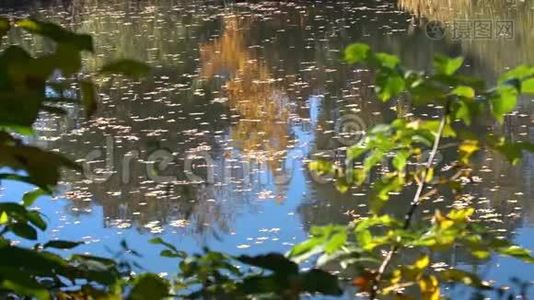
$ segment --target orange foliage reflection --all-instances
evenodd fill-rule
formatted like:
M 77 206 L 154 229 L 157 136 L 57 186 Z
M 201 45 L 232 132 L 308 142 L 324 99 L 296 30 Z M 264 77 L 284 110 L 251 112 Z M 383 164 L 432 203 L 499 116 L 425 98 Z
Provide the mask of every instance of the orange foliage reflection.
M 287 121 L 289 117 L 286 95 L 271 75 L 269 67 L 248 48 L 244 39 L 246 29 L 251 21 L 232 15 L 224 18 L 224 30 L 222 36 L 215 40 L 200 46 L 201 56 L 202 76 L 206 78 L 212 78 L 216 76 L 227 76 L 224 92 L 228 100 L 228 105 L 240 115 L 240 120 L 234 127 L 232 131 L 232 139 L 245 156 L 267 162 L 271 170 L 277 167 L 284 158 L 284 154 L 290 142 Z

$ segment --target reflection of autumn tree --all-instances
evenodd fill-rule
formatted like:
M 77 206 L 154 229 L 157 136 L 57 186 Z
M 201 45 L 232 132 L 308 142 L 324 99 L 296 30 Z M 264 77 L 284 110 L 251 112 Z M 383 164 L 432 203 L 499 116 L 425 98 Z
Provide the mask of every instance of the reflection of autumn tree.
M 268 161 L 270 171 L 279 167 L 286 156 L 284 151 L 291 148 L 291 131 L 301 125 L 303 131 L 313 136 L 309 151 L 336 151 L 341 154 L 336 137 L 336 120 L 350 112 L 359 115 L 368 127 L 386 121 L 393 111 L 375 100 L 371 80 L 373 75 L 342 64 L 340 49 L 353 41 L 367 41 L 376 49 L 395 52 L 410 66 L 420 69 L 425 68 L 436 51 L 465 55 L 472 64 L 472 73 L 492 75 L 497 68 L 528 58 L 530 36 L 523 28 L 531 28 L 531 13 L 524 9 L 509 11 L 497 1 L 490 1 L 495 8 L 482 8 L 467 1 L 446 2 L 440 1 L 398 0 L 404 9 L 429 19 L 449 20 L 480 17 L 475 12 L 482 11 L 488 16 L 517 20 L 519 41 L 463 41 L 459 45 L 446 40 L 430 42 L 422 30 L 393 33 L 393 30 L 409 30 L 406 20 L 408 16 L 386 8 L 377 8 L 383 2 L 363 1 L 370 10 L 359 10 L 358 5 L 320 5 L 295 7 L 285 2 L 258 5 L 258 11 L 243 10 L 232 16 L 220 18 L 219 10 L 197 2 L 177 0 L 124 1 L 120 0 L 71 0 L 63 7 L 54 5 L 35 12 L 80 31 L 95 32 L 98 56 L 86 64 L 89 70 L 94 70 L 110 57 L 123 56 L 148 61 L 154 66 L 154 82 L 130 85 L 116 79 L 101 86 L 104 102 L 99 117 L 112 118 L 117 121 L 107 125 L 97 124 L 89 126 L 89 132 L 64 135 L 49 146 L 70 148 L 73 157 L 83 156 L 103 144 L 103 133 L 120 137 L 122 128 L 130 128 L 124 135 L 139 137 L 138 141 L 124 139 L 115 153 L 117 162 L 130 150 L 140 150 L 142 159 L 156 148 L 167 148 L 176 153 L 176 164 L 169 173 L 176 174 L 183 172 L 182 160 L 189 148 L 210 147 L 219 171 L 225 170 L 223 150 L 236 148 L 248 156 Z M 122 184 L 119 172 L 108 182 L 91 184 L 76 177 L 68 177 L 77 193 L 73 194 L 73 206 L 81 211 L 92 204 L 83 200 L 85 191 L 102 207 L 109 223 L 125 218 L 140 227 L 158 219 L 162 224 L 185 218 L 191 222 L 191 229 L 208 228 L 201 224 L 218 223 L 220 228 L 231 227 L 231 221 L 239 211 L 238 206 L 248 202 L 243 195 L 222 196 L 212 187 L 162 186 L 145 179 L 145 165 L 132 165 L 130 183 Z M 304 199 L 299 211 L 306 226 L 351 218 L 341 213 L 354 210 L 355 214 L 366 214 L 366 196 L 339 195 L 331 186 L 310 183 L 304 188 L 313 190 Z M 497 195 L 489 198 L 491 206 L 506 216 L 516 206 L 505 201 L 507 197 L 533 181 L 520 177 L 534 168 L 526 166 L 523 173 L 509 174 L 506 167 L 495 160 L 488 161 L 489 169 L 475 193 L 480 196 Z M 195 85 L 199 69 L 203 77 L 214 77 L 213 83 L 224 81 L 224 88 Z M 509 179 L 511 188 L 492 180 L 491 175 L 497 177 L 502 173 Z M 309 98 L 319 99 L 315 116 L 310 116 Z M 406 201 L 393 201 L 390 209 L 404 211 Z M 232 183 L 223 189 L 248 190 L 243 181 L 237 184 Z M 234 169 L 235 177 L 244 178 L 247 174 L 245 169 Z M 395 108 L 399 114 L 409 114 L 409 109 L 399 105 Z M 227 135 L 229 123 L 235 120 L 232 115 L 241 115 Z M 30 45 L 46 51 L 51 45 Z M 21 44 L 36 42 L 20 37 Z M 490 190 L 496 185 L 503 186 L 496 192 Z M 219 38 L 205 43 L 219 32 Z M 507 51 L 517 43 L 517 51 Z M 95 167 L 103 166 L 103 162 L 94 162 Z M 288 124 L 289 118 L 298 120 L 293 124 Z M 243 163 L 238 156 L 236 165 Z M 77 127 L 88 126 L 78 122 Z M 524 198 L 531 197 L 526 190 Z M 436 8 L 447 5 L 445 10 Z
M 247 48 L 244 38 L 246 31 L 248 20 L 242 21 L 237 15 L 225 16 L 224 23 L 224 31 L 221 37 L 211 42 L 201 45 L 202 76 L 210 78 L 217 76 L 223 76 L 227 80 L 224 89 L 230 108 L 240 115 L 240 119 L 232 131 L 232 139 L 236 142 L 237 146 L 247 157 L 263 160 L 267 160 L 270 167 L 275 168 L 280 165 L 284 153 L 289 143 L 288 124 L 289 113 L 288 109 L 287 96 L 272 77 L 268 66 L 253 55 L 253 51 Z

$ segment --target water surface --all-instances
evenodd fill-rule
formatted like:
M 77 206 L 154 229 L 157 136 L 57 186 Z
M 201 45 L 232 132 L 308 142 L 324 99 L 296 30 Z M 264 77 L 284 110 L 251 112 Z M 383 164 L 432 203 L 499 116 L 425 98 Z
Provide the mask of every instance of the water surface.
M 367 188 L 339 194 L 328 179 L 315 176 L 306 170 L 306 162 L 320 154 L 341 160 L 344 147 L 357 141 L 374 124 L 385 122 L 407 109 L 404 105 L 389 106 L 377 102 L 373 94 L 372 74 L 367 70 L 344 64 L 341 59 L 343 47 L 354 41 L 367 42 L 376 49 L 399 55 L 408 67 L 428 70 L 433 54 L 465 55 L 467 66 L 464 71 L 491 81 L 509 67 L 533 61 L 534 50 L 533 37 L 534 13 L 529 2 L 487 1 L 482 5 L 476 1 L 423 1 L 419 0 L 328 2 L 276 2 L 227 4 L 193 1 L 74 0 L 70 1 L 44 1 L 40 4 L 3 6 L 2 14 L 34 16 L 53 20 L 77 31 L 90 33 L 95 37 L 96 55 L 85 59 L 85 72 L 93 72 L 106 61 L 124 57 L 147 61 L 153 68 L 152 76 L 141 82 L 114 77 L 98 81 L 101 105 L 94 119 L 85 120 L 77 106 L 69 107 L 69 116 L 58 118 L 45 115 L 36 127 L 38 134 L 33 141 L 49 149 L 60 149 L 85 165 L 85 174 L 67 173 L 57 199 L 40 199 L 37 205 L 49 219 L 51 229 L 47 237 L 87 241 L 79 250 L 106 255 L 121 253 L 120 240 L 126 240 L 129 246 L 143 254 L 143 258 L 131 258 L 150 271 L 172 273 L 177 267 L 173 261 L 158 256 L 159 250 L 148 244 L 150 237 L 160 236 L 186 251 L 199 251 L 204 246 L 228 252 L 253 254 L 271 251 L 286 251 L 293 245 L 305 239 L 310 226 L 332 223 L 345 224 L 353 218 L 367 215 Z M 453 206 L 476 205 L 478 214 L 499 236 L 510 237 L 533 250 L 533 158 L 529 155 L 520 166 L 513 167 L 488 151 L 479 158 L 481 182 L 472 186 L 464 198 L 455 202 Z M 515 139 L 533 140 L 533 99 L 522 99 L 519 109 L 506 119 L 504 129 L 492 124 L 484 124 Z M 520 267 L 527 280 L 534 280 L 534 267 L 494 256 L 486 264 L 476 267 L 484 277 L 507 283 Z M 455 27 L 462 22 L 472 24 L 490 21 L 493 27 L 491 37 L 458 36 Z M 52 46 L 45 41 L 13 33 L 9 40 L 44 53 Z M 441 259 L 447 264 L 472 267 L 468 256 L 460 249 Z M 17 199 L 29 187 L 3 183 L 2 199 Z M 401 214 L 409 204 L 405 198 L 388 203 L 388 210 Z M 431 20 L 443 25 L 444 36 L 438 36 L 426 25 Z M 422 209 L 429 211 L 436 207 L 450 207 L 451 203 L 438 199 Z M 511 35 L 497 35 L 497 26 L 512 23 Z M 350 125 L 351 133 L 343 132 L 346 124 Z M 427 112 L 433 115 L 437 111 L 430 107 Z

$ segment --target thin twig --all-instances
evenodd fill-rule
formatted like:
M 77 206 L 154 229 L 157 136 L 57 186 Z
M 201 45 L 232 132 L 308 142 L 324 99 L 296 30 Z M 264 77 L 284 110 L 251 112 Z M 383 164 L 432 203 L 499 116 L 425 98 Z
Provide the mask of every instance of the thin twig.
M 435 137 L 432 149 L 422 171 L 421 172 L 419 180 L 417 180 L 417 189 L 412 201 L 409 209 L 405 216 L 403 228 L 405 230 L 409 228 L 413 217 L 418 207 L 424 198 L 420 196 L 425 187 L 425 179 L 429 171 L 433 167 L 433 162 L 438 151 L 439 144 L 441 139 L 446 122 L 447 113 L 444 113 L 440 121 L 439 127 Z M 379 290 L 379 285 L 382 277 L 393 257 L 394 254 L 400 246 L 396 245 L 391 246 L 391 247 L 379 268 L 377 273 L 374 279 L 369 299 L 375 300 Z

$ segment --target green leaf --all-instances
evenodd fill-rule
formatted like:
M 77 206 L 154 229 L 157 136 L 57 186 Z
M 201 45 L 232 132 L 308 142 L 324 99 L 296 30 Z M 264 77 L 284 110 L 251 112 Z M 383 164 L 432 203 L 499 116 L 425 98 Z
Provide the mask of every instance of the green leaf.
M 478 112 L 477 109 L 477 104 L 473 101 L 469 99 L 463 98 L 458 101 L 454 102 L 452 106 L 452 112 L 454 119 L 458 119 L 462 121 L 467 125 L 471 125 L 473 117 L 475 117 Z
M 9 229 L 16 235 L 22 238 L 28 239 L 31 240 L 36 240 L 37 238 L 37 231 L 31 226 L 25 223 L 16 223 L 9 225 Z
M 313 255 L 317 254 L 324 251 L 328 254 L 332 254 L 340 249 L 344 246 L 347 240 L 347 230 L 345 226 L 331 225 L 325 226 L 315 226 L 310 229 L 311 237 L 301 243 L 296 245 L 289 251 L 288 255 L 294 262 L 301 262 Z
M 468 86 L 459 86 L 457 87 L 451 91 L 451 94 L 454 95 L 465 98 L 471 99 L 475 97 L 475 90 L 472 88 Z
M 173 245 L 165 241 L 162 238 L 158 237 L 157 237 L 150 240 L 148 241 L 152 244 L 157 244 L 162 245 L 171 250 L 176 254 L 182 252 L 180 251 Z
M 342 295 L 343 291 L 340 287 L 337 277 L 325 271 L 317 269 L 313 269 L 301 275 L 302 281 L 303 291 L 309 293 L 320 293 L 324 295 L 329 295 L 338 296 Z
M 358 243 L 359 246 L 366 250 L 372 250 L 373 247 L 369 247 L 371 243 L 373 238 L 371 232 L 368 230 L 361 230 L 356 233 L 356 236 Z
M 80 277 L 90 282 L 94 282 L 99 283 L 106 285 L 113 285 L 117 283 L 120 278 L 117 269 L 117 264 L 113 260 L 95 256 L 87 255 L 82 255 L 76 254 L 71 257 L 70 261 L 78 267 L 78 272 L 80 272 Z
M 399 171 L 403 171 L 404 170 L 406 165 L 407 165 L 407 161 L 410 156 L 410 151 L 406 149 L 405 149 L 398 151 L 392 161 L 392 163 L 395 169 Z
M 49 66 L 45 66 L 37 60 L 32 58 L 25 50 L 17 46 L 10 46 L 0 54 L 0 127 L 4 127 L 30 130 L 33 123 L 37 118 L 41 104 L 45 96 L 45 84 L 47 79 L 51 74 L 54 69 Z
M 240 286 L 243 292 L 248 295 L 271 295 L 270 299 L 277 299 L 288 298 L 283 295 L 292 295 L 290 299 L 294 299 L 293 295 L 298 295 L 302 293 L 308 293 L 313 294 L 318 293 L 326 295 L 340 296 L 342 292 L 336 277 L 324 271 L 316 269 L 298 274 L 278 274 L 262 276 L 260 275 L 246 277 Z
M 181 251 L 174 251 L 167 249 L 165 249 L 160 252 L 160 256 L 164 257 L 175 258 L 186 258 L 187 256 L 187 254 L 185 252 Z
M 68 77 L 80 71 L 82 62 L 81 59 L 81 50 L 76 47 L 76 46 L 69 43 L 61 43 L 56 47 L 56 51 L 54 55 L 50 57 L 55 67 L 60 69 L 63 73 L 63 76 Z
M 463 57 L 451 58 L 440 55 L 438 55 L 434 57 L 433 64 L 435 69 L 438 74 L 443 75 L 450 76 L 454 74 L 462 65 L 464 61 Z
M 83 244 L 85 243 L 83 242 L 77 242 L 61 240 L 53 240 L 48 242 L 43 245 L 43 248 L 47 248 L 64 249 L 71 249 Z
M 380 72 L 376 79 L 376 91 L 380 100 L 385 102 L 398 95 L 405 90 L 406 87 L 404 79 L 399 74 L 391 72 Z
M 72 262 L 87 264 L 86 265 L 91 267 L 92 266 L 96 268 L 97 269 L 106 269 L 110 267 L 116 266 L 116 262 L 112 259 L 97 256 L 80 254 L 76 254 L 71 257 Z
M 42 111 L 45 111 L 49 113 L 54 114 L 61 116 L 65 116 L 67 115 L 67 111 L 63 108 L 56 106 L 46 105 L 42 105 L 41 107 Z
M 324 250 L 327 254 L 331 254 L 338 250 L 343 246 L 344 246 L 347 240 L 347 233 L 345 229 L 343 227 L 343 230 L 340 230 L 331 235 L 329 239 L 327 239 L 327 241 L 324 247 Z
M 327 161 L 321 160 L 314 160 L 316 161 L 311 161 L 308 165 L 308 169 L 311 171 L 317 172 L 319 174 L 331 174 L 335 172 L 335 167 L 333 163 Z
M 497 145 L 494 146 L 495 149 L 505 156 L 508 161 L 512 164 L 514 165 L 518 163 L 523 156 L 523 143 L 517 142 L 507 142 L 503 140 L 502 142 Z
M 421 120 L 418 125 L 420 129 L 428 130 L 431 131 L 434 136 L 438 133 L 441 121 L 442 120 Z M 456 133 L 449 123 L 448 122 L 444 125 L 442 135 L 445 137 L 455 137 Z
M 51 39 L 59 44 L 66 43 L 70 44 L 76 47 L 80 50 L 93 51 L 93 45 L 92 36 L 85 34 L 77 34 L 65 29 L 58 25 L 52 23 L 44 22 L 39 21 L 34 19 L 23 19 L 16 22 L 16 25 L 31 33 L 38 34 L 46 37 Z
M 0 267 L 0 274 L 2 274 L 2 280 L 0 284 L 0 289 L 5 290 L 12 291 L 18 295 L 22 295 L 32 297 L 32 299 L 45 300 L 52 299 L 52 298 L 48 290 L 34 279 L 32 275 L 20 270 L 21 269 Z
M 60 177 L 60 168 L 69 168 L 77 170 L 81 170 L 80 166 L 59 154 L 42 150 L 36 147 L 24 145 L 0 145 L 0 165 L 8 167 L 17 170 L 25 170 L 28 174 L 28 179 L 34 184 L 41 188 L 48 190 L 48 187 L 56 184 Z
M 22 132 L 27 134 L 32 132 L 31 127 L 37 118 L 39 111 L 40 105 L 44 98 L 39 94 L 30 91 L 22 92 L 0 92 L 0 126 L 9 129 L 13 129 L 19 132 Z M 20 101 L 20 99 L 24 99 L 24 101 Z
M 366 157 L 363 164 L 364 168 L 365 171 L 368 172 L 376 165 L 382 161 L 382 160 L 385 156 L 385 152 L 380 150 L 374 150 L 370 155 Z
M 169 297 L 170 291 L 170 285 L 168 281 L 154 274 L 148 273 L 141 275 L 136 278 L 132 289 L 130 293 L 127 298 L 129 300 L 136 300 L 155 299 L 153 300 L 165 299 Z
M 506 72 L 502 75 L 499 78 L 498 83 L 501 84 L 511 80 L 515 80 L 522 81 L 528 77 L 534 76 L 534 68 L 526 65 L 519 65 L 513 69 Z
M 28 211 L 26 215 L 27 218 L 30 223 L 36 227 L 42 230 L 42 231 L 46 230 L 47 226 L 46 222 L 43 219 L 39 211 Z
M 529 78 L 531 79 L 524 80 L 521 84 L 521 92 L 524 93 L 530 94 L 534 94 L 534 78 Z
M 465 222 L 474 214 L 475 210 L 474 208 L 470 207 L 462 209 L 452 209 L 447 215 L 448 218 L 455 221 Z
M 38 251 L 12 246 L 0 247 L 0 264 L 1 268 L 7 268 L 19 270 L 24 270 L 24 274 L 29 278 L 37 277 L 54 279 L 60 277 L 71 280 L 78 279 L 82 279 L 90 284 L 94 283 L 101 284 L 108 286 L 116 284 L 119 277 L 114 264 L 108 266 L 103 263 L 105 259 L 90 257 L 91 256 L 74 255 L 69 262 L 59 256 L 46 251 Z
M 370 48 L 367 44 L 359 43 L 354 43 L 345 48 L 345 59 L 348 63 L 353 64 L 361 62 L 367 60 L 370 54 Z
M 500 254 L 513 257 L 529 263 L 534 263 L 534 257 L 532 256 L 530 251 L 524 248 L 514 245 L 507 247 L 497 250 Z
M 276 273 L 289 274 L 298 274 L 298 265 L 282 255 L 277 253 L 267 253 L 269 254 L 254 256 L 247 256 L 245 255 L 235 258 L 239 261 L 246 264 L 264 269 L 270 270 Z
M 121 59 L 109 63 L 103 66 L 100 71 L 101 74 L 121 74 L 133 78 L 138 78 L 142 77 L 146 75 L 150 72 L 150 67 L 143 63 L 134 60 L 128 59 Z
M 350 147 L 347 150 L 347 158 L 349 161 L 353 161 L 357 159 L 368 150 L 367 148 L 363 146 L 358 144 Z
M 504 85 L 498 87 L 496 91 L 491 95 L 490 100 L 491 110 L 493 115 L 498 121 L 502 123 L 504 115 L 514 110 L 517 104 L 517 100 L 518 94 L 517 90 L 513 87 L 509 85 Z
M 80 82 L 80 89 L 82 98 L 82 102 L 84 106 L 85 110 L 86 117 L 90 117 L 96 112 L 97 108 L 97 102 L 98 104 L 97 96 L 96 87 L 92 81 L 88 80 L 85 80 Z
M 23 195 L 23 202 L 24 206 L 28 207 L 32 205 L 36 200 L 38 198 L 41 196 L 49 194 L 48 193 L 48 192 L 40 188 L 35 189 L 35 190 L 27 192 Z
M 386 214 L 384 215 L 374 215 L 367 218 L 362 219 L 358 221 L 355 230 L 357 232 L 368 229 L 375 226 L 379 226 L 392 227 L 399 226 L 400 221 L 391 216 Z
M 397 176 L 393 176 L 384 176 L 378 181 L 374 183 L 371 201 L 370 204 L 370 209 L 372 213 L 378 213 L 388 200 L 389 200 L 391 192 L 396 192 L 400 191 L 403 187 L 404 183 L 404 178 Z
M 21 182 L 32 185 L 35 184 L 29 176 L 23 176 L 18 174 L 8 173 L 0 173 L 0 180 L 9 180 Z M 51 187 L 39 187 L 48 192 L 46 193 L 52 193 L 52 190 L 49 188 Z
M 33 250 L 21 248 L 19 247 L 9 246 L 7 247 L 0 247 L 0 266 L 7 268 L 21 269 L 22 268 L 28 271 L 34 276 L 49 276 L 53 273 L 62 274 L 66 274 L 67 262 L 60 257 L 46 252 L 37 252 Z
M 335 186 L 337 190 L 341 193 L 346 193 L 349 189 L 350 188 L 350 184 L 347 180 L 346 178 L 342 177 L 338 178 L 336 178 L 335 182 Z
M 5 212 L 11 218 L 17 221 L 17 223 L 11 225 L 19 227 L 21 226 L 15 224 L 27 224 L 28 222 L 42 230 L 45 230 L 47 226 L 43 219 L 38 211 L 28 211 L 24 206 L 14 203 L 5 202 L 0 204 L 0 211 Z M 17 228 L 17 230 L 20 229 L 21 231 L 25 230 L 24 228 Z
M 149 239 L 149 243 L 154 244 L 164 244 L 165 242 L 162 238 L 158 237 L 154 238 L 150 240 Z
M 423 105 L 429 103 L 434 102 L 443 97 L 445 93 L 440 86 L 436 86 L 436 84 L 425 80 L 420 81 L 415 83 L 410 86 L 409 89 L 411 97 L 413 100 L 414 104 L 419 105 Z
M 10 23 L 9 19 L 2 17 L 0 17 L 0 38 L 1 38 L 9 31 L 11 26 Z
M 434 168 L 428 168 L 425 174 L 424 182 L 428 183 L 431 182 L 434 177 Z
M 395 68 L 399 65 L 400 61 L 398 57 L 397 56 L 385 53 L 379 53 L 375 54 L 375 60 L 377 61 L 378 65 L 384 68 L 390 69 L 394 69 Z

